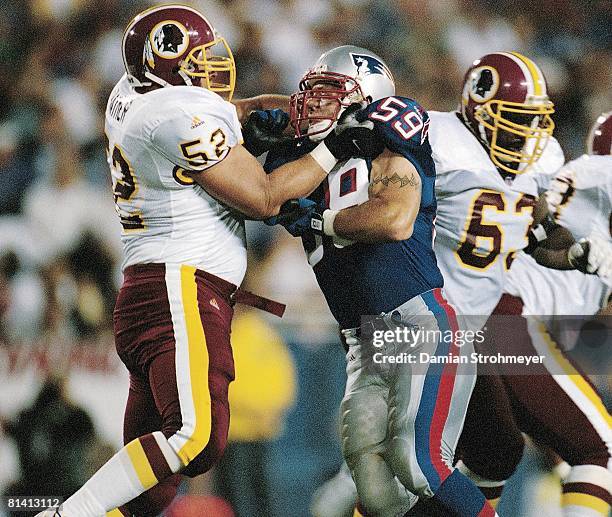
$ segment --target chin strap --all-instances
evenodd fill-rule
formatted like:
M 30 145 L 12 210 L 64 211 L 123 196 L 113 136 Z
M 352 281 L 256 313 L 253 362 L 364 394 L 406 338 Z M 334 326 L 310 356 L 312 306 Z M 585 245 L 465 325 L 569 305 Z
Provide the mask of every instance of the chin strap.
M 147 70 L 144 74 L 146 78 L 151 79 L 149 80 L 158 85 L 163 87 L 167 87 L 172 86 L 171 84 L 148 71 Z M 191 79 L 183 70 L 179 70 L 179 74 L 182 78 L 187 86 L 193 86 Z M 134 86 L 151 86 L 151 83 L 140 83 Z M 134 77 L 135 82 L 139 82 L 135 79 Z
M 150 79 L 152 82 L 163 87 L 166 87 L 171 85 L 162 79 L 147 71 L 144 74 L 146 78 Z
M 184 70 L 180 69 L 179 69 L 178 73 L 183 79 L 186 85 L 191 86 L 193 86 L 193 84 L 190 77 L 186 74 Z
M 130 85 L 134 88 L 148 87 L 152 85 L 152 83 L 150 82 L 142 82 L 138 80 L 135 76 L 131 75 L 127 75 L 128 80 Z

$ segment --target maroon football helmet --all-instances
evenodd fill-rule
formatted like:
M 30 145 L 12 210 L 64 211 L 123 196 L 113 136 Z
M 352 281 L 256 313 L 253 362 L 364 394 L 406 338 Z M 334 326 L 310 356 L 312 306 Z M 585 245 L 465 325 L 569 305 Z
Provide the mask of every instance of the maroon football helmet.
M 587 150 L 588 154 L 604 155 L 608 155 L 612 154 L 612 110 L 599 116 L 590 131 L 587 140 Z
M 128 24 L 123 37 L 122 48 L 124 65 L 131 83 L 135 88 L 145 88 L 183 85 L 204 87 L 212 91 L 224 94 L 230 100 L 235 87 L 236 70 L 233 55 L 225 39 L 217 35 L 211 24 L 196 10 L 190 7 L 181 5 L 164 5 L 151 8 L 140 13 Z
M 491 159 L 498 169 L 515 174 L 523 172 L 540 157 L 554 128 L 554 124 L 550 116 L 554 111 L 553 103 L 548 98 L 544 76 L 538 66 L 530 59 L 515 52 L 499 52 L 489 54 L 474 62 L 465 75 L 461 106 L 461 114 L 464 122 L 488 149 Z

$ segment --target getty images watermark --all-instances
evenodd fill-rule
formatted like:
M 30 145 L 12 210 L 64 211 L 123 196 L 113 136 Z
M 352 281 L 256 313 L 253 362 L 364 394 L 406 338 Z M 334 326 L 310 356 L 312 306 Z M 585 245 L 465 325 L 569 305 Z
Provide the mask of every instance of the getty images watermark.
M 363 316 L 360 328 L 343 331 L 349 354 L 348 361 L 359 361 L 362 367 L 371 368 L 378 372 L 386 371 L 406 365 L 416 373 L 445 372 L 444 365 L 476 365 L 480 374 L 529 375 L 573 375 L 578 371 L 595 375 L 609 375 L 612 370 L 612 319 L 608 317 L 566 316 L 543 316 L 495 315 L 490 317 L 478 316 L 458 316 L 452 327 L 442 328 L 433 317 L 410 317 L 409 323 L 392 315 Z
M 475 344 L 484 344 L 486 335 L 486 329 L 474 331 L 468 330 L 437 330 L 413 326 L 404 326 L 385 330 L 379 329 L 373 330 L 372 339 L 372 346 L 379 351 L 374 352 L 372 359 L 375 364 L 522 364 L 528 365 L 532 364 L 543 363 L 545 355 L 505 355 L 498 353 L 492 355 L 475 351 L 470 351 L 466 354 L 464 348 L 467 344 L 469 349 L 473 350 Z M 388 345 L 400 350 L 406 346 L 411 350 L 401 351 L 395 354 L 389 354 Z M 441 348 L 440 345 L 449 345 Z

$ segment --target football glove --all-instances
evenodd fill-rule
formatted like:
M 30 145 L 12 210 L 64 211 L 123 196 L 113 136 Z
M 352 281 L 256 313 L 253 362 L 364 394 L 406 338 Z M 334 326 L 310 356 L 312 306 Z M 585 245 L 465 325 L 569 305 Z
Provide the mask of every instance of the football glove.
M 364 101 L 360 103 L 353 103 L 344 110 L 339 119 L 334 129 L 323 141 L 333 156 L 339 161 L 347 159 L 351 157 L 365 157 L 374 158 L 384 151 L 384 144 L 377 134 L 374 129 L 374 123 L 368 119 L 363 110 L 368 104 Z
M 612 273 L 612 246 L 607 240 L 592 234 L 591 237 L 581 239 L 570 247 L 568 251 L 568 259 L 571 265 L 581 272 L 591 274 L 596 274 L 609 283 Z
M 259 156 L 268 151 L 274 146 L 286 142 L 292 138 L 282 134 L 289 122 L 289 115 L 281 109 L 274 109 L 272 110 L 259 110 L 251 112 L 242 128 L 242 132 L 244 141 L 243 145 L 253 156 Z
M 296 237 L 301 236 L 308 232 L 323 234 L 323 219 L 322 215 L 323 209 L 315 201 L 303 198 L 288 201 L 282 205 L 278 215 L 264 220 L 265 224 L 272 226 L 278 224 L 284 226 L 290 234 Z

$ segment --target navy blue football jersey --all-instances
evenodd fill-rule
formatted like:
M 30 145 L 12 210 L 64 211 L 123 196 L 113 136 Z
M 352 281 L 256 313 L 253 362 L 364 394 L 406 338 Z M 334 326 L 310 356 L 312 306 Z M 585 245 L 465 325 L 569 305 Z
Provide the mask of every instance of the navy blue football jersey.
M 414 296 L 443 285 L 443 280 L 432 248 L 436 202 L 434 190 L 435 168 L 427 135 L 429 120 L 425 110 L 414 100 L 401 97 L 389 97 L 371 104 L 366 109 L 367 116 L 375 123 L 375 130 L 388 149 L 403 156 L 412 163 L 420 175 L 422 187 L 420 209 L 415 221 L 412 237 L 403 241 L 371 244 L 358 242 L 344 247 L 330 237 L 311 234 L 302 237 L 304 248 L 332 313 L 342 328 L 352 328 L 360 325 L 361 316 L 378 314 L 392 310 Z M 367 202 L 372 164 L 370 159 L 352 158 L 337 164 L 325 180 L 309 197 L 324 208 L 339 210 Z M 299 139 L 269 151 L 264 168 L 268 172 L 311 151 L 318 144 L 307 139 Z

